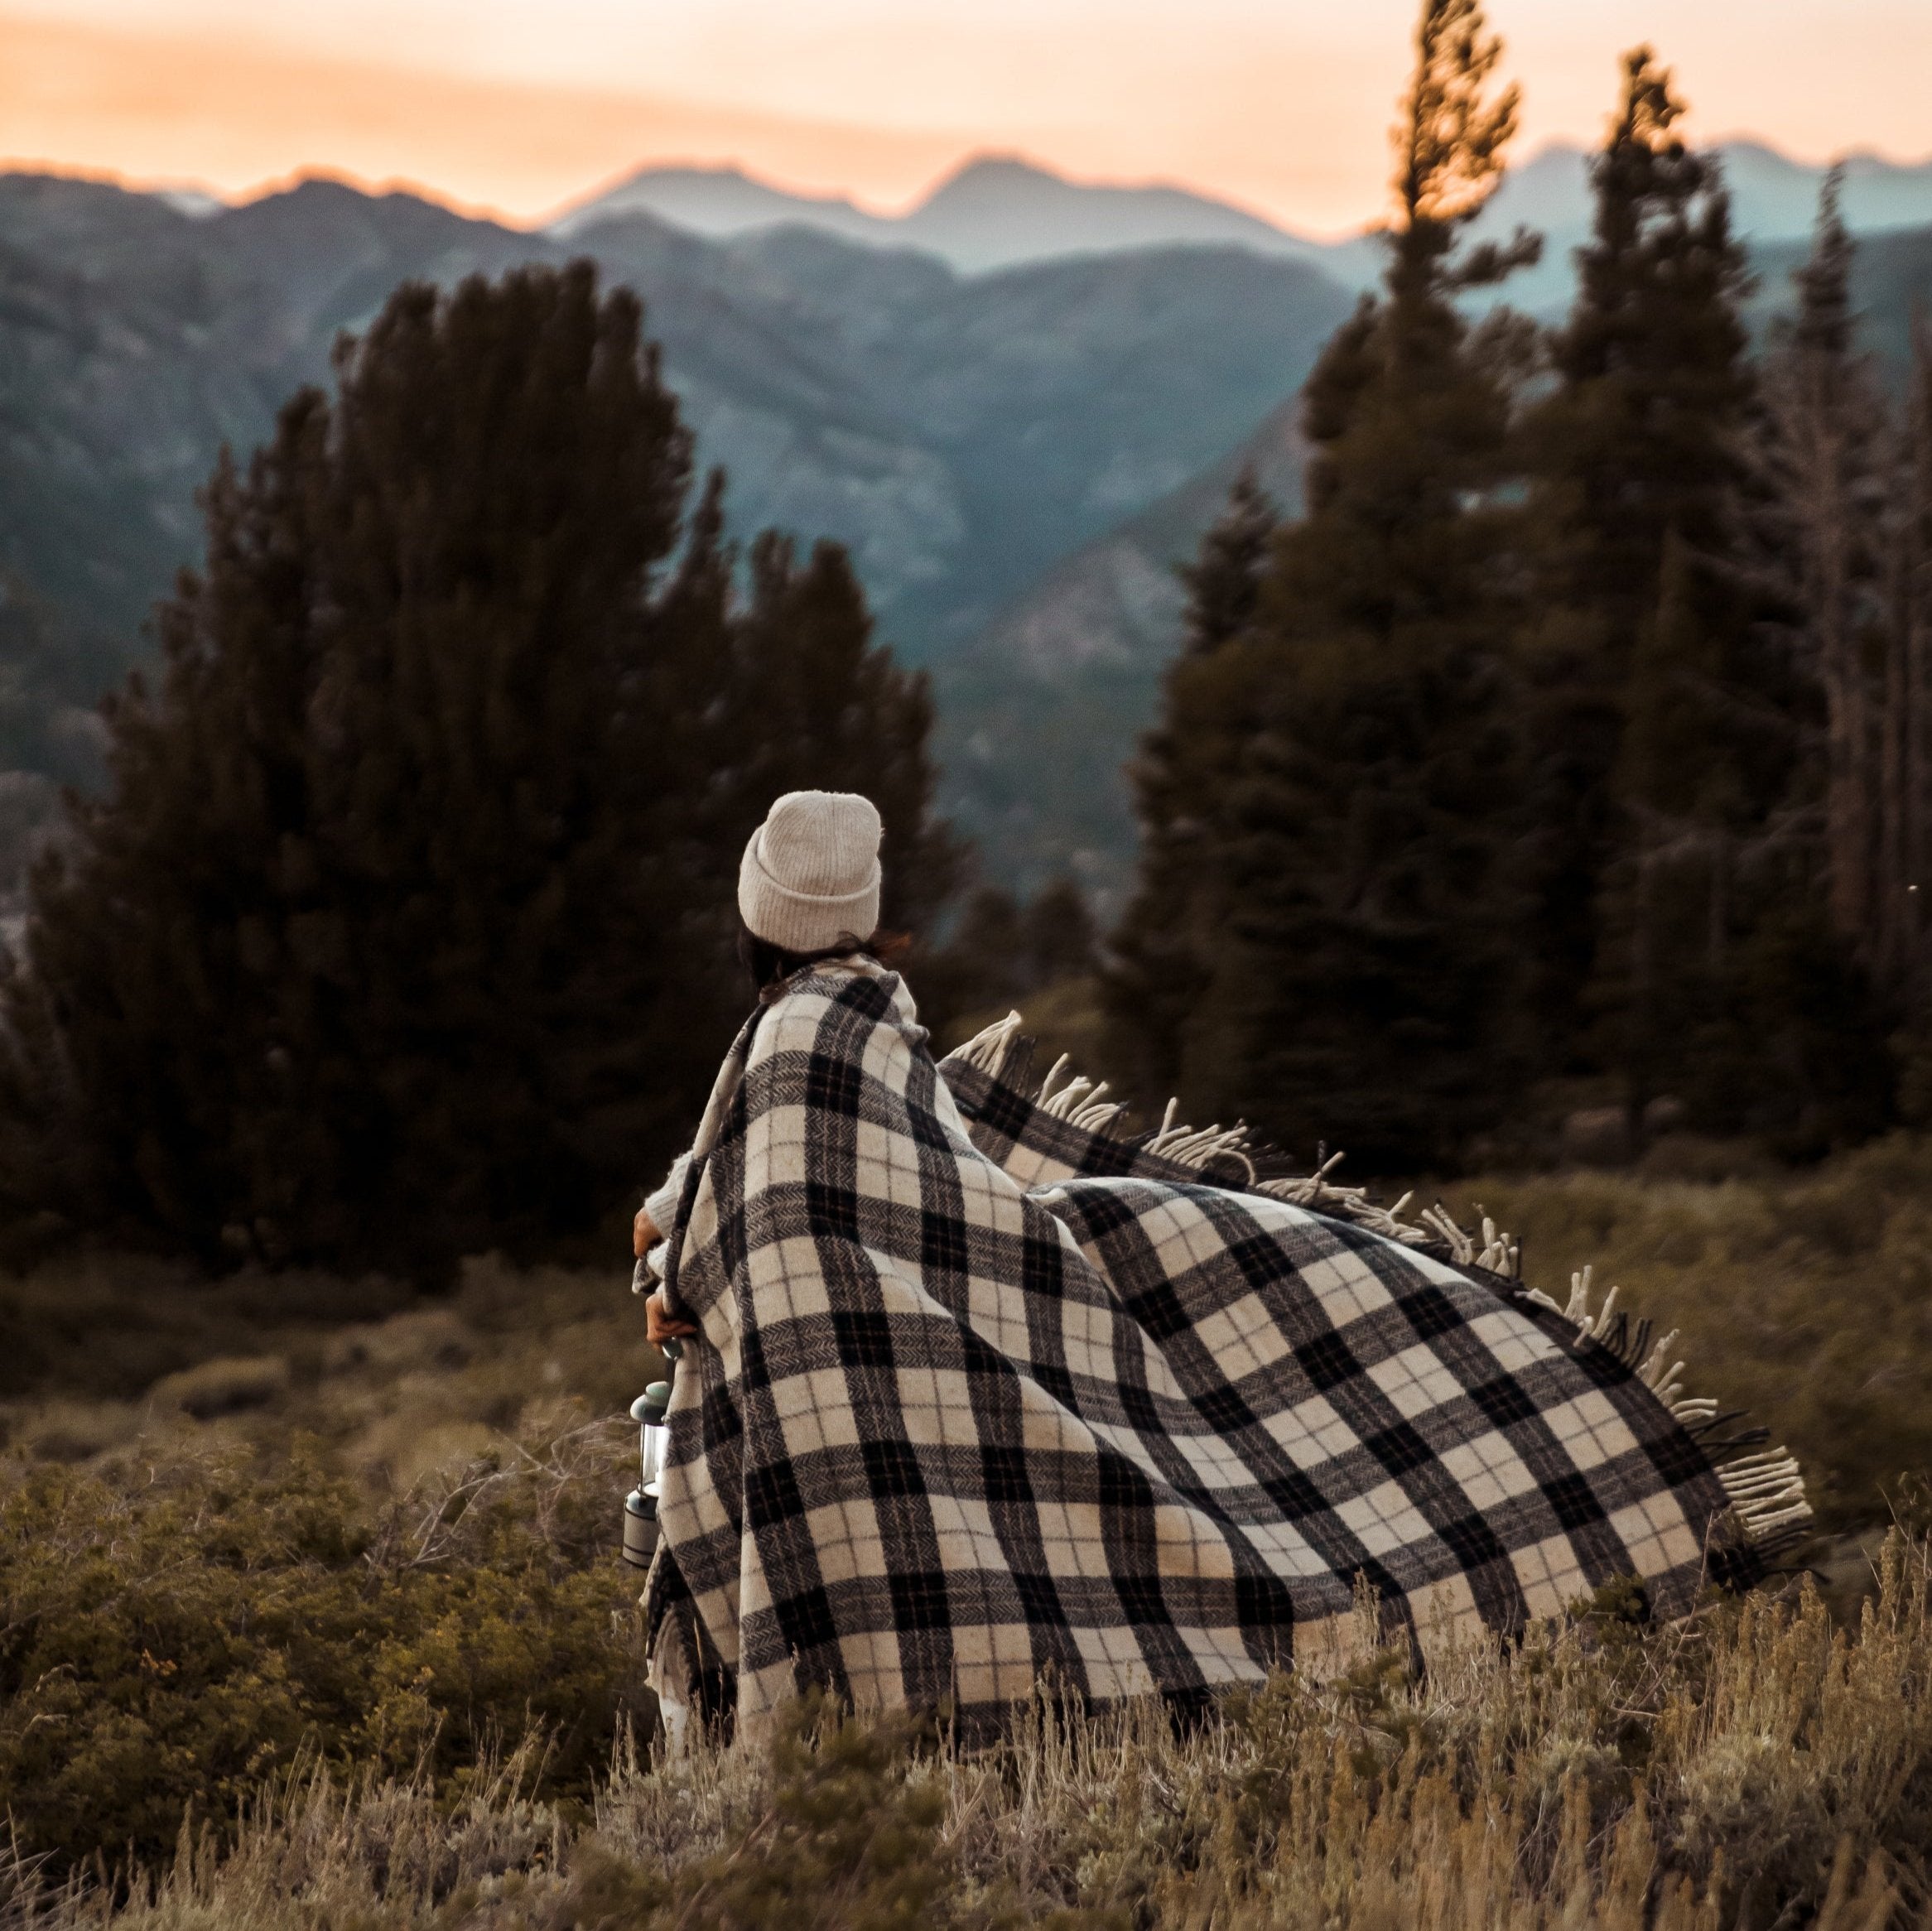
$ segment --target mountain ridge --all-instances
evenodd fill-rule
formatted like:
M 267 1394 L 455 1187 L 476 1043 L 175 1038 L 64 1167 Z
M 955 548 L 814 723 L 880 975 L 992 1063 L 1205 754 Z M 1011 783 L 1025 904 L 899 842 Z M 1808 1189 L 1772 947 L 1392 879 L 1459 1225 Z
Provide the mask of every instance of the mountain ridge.
M 803 194 L 761 180 L 738 166 L 647 166 L 555 219 L 546 232 L 566 239 L 613 213 L 643 211 L 718 240 L 783 225 L 812 227 L 872 246 L 925 248 L 968 274 L 1064 254 L 1158 245 L 1230 244 L 1301 257 L 1355 286 L 1376 272 L 1371 232 L 1324 238 L 1301 234 L 1227 200 L 1175 184 L 1078 183 L 1020 155 L 987 153 L 968 157 L 901 214 L 884 215 L 861 209 L 847 196 Z M 1549 236 L 1548 258 L 1559 265 L 1589 229 L 1588 152 L 1572 142 L 1550 142 L 1510 171 L 1482 224 L 1504 232 L 1520 221 Z M 1809 233 L 1826 166 L 1792 159 L 1764 141 L 1741 137 L 1717 145 L 1725 159 L 1739 230 L 1761 240 L 1788 239 Z M 1901 162 L 1867 152 L 1845 157 L 1844 214 L 1854 233 L 1932 224 L 1932 161 Z
M 1036 574 L 1209 463 L 1297 387 L 1349 294 L 1308 264 L 1235 248 L 1150 248 L 1029 263 L 967 278 L 926 253 L 874 249 L 792 226 L 715 243 L 639 209 L 585 225 L 567 240 L 512 229 L 405 192 L 373 194 L 321 178 L 214 214 L 186 214 L 159 198 L 58 176 L 0 176 L 0 563 L 131 658 L 147 604 L 200 550 L 195 495 L 224 442 L 243 455 L 268 435 L 277 407 L 302 382 L 328 382 L 334 342 L 366 326 L 396 286 L 590 256 L 609 282 L 637 289 L 706 462 L 731 470 L 734 526 L 744 532 L 772 523 L 850 547 L 888 633 L 914 659 L 949 648 Z
M 937 255 L 961 272 L 976 273 L 1067 254 L 1167 245 L 1234 245 L 1314 259 L 1331 245 L 1300 235 L 1219 198 L 1173 184 L 1094 184 L 1077 182 L 1015 153 L 983 153 L 966 158 L 901 214 L 872 214 L 844 195 L 802 194 L 756 178 L 739 166 L 648 166 L 553 219 L 542 232 L 568 240 L 612 214 L 645 212 L 718 241 L 780 225 L 803 225 L 873 246 L 917 248 Z

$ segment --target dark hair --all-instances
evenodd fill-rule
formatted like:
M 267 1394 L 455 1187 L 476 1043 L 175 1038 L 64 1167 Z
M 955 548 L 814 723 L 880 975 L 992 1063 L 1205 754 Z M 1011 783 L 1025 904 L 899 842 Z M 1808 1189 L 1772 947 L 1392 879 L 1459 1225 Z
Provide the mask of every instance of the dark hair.
M 880 964 L 892 965 L 903 956 L 910 946 L 910 936 L 880 927 L 865 939 L 844 932 L 828 947 L 802 953 L 789 951 L 758 937 L 741 923 L 737 944 L 738 959 L 749 974 L 754 990 L 762 999 L 773 996 L 792 976 L 816 963 L 857 954 L 867 955 Z

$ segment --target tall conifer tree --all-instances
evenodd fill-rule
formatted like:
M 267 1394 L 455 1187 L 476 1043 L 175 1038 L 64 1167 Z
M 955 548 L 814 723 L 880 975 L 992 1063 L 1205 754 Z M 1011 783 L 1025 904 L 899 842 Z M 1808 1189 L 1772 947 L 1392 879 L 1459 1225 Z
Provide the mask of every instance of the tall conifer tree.
M 1532 239 L 1470 248 L 1462 237 L 1497 182 L 1515 116 L 1515 89 L 1492 87 L 1500 49 L 1474 0 L 1425 0 L 1418 31 L 1416 72 L 1398 132 L 1397 212 L 1384 285 L 1332 341 L 1308 384 L 1303 421 L 1313 444 L 1307 518 L 1274 541 L 1252 624 L 1173 675 L 1159 771 L 1183 768 L 1211 746 L 1199 811 L 1153 811 L 1139 895 L 1123 929 L 1131 972 L 1114 984 L 1115 1027 L 1147 1037 L 1145 985 L 1168 975 L 1190 995 L 1178 1050 L 1156 1043 L 1148 1062 L 1169 1065 L 1191 1110 L 1248 1119 L 1305 1153 L 1324 1135 L 1372 1168 L 1442 1162 L 1502 1110 L 1515 1071 L 1514 720 L 1496 561 L 1511 516 L 1495 498 L 1509 461 L 1512 327 L 1472 332 L 1457 298 L 1535 256 Z M 1192 874 L 1183 924 L 1164 879 L 1181 868 Z
M 1722 922 L 1732 837 L 1764 797 L 1766 746 L 1733 728 L 1743 714 L 1713 695 L 1748 677 L 1750 612 L 1731 575 L 1751 382 L 1737 306 L 1747 282 L 1716 158 L 1690 150 L 1676 130 L 1684 109 L 1650 49 L 1627 56 L 1621 107 L 1592 171 L 1596 200 L 1592 239 L 1579 252 L 1577 301 L 1550 350 L 1556 388 L 1526 425 L 1535 479 L 1532 514 L 1539 536 L 1536 609 L 1524 660 L 1532 696 L 1532 816 L 1539 827 L 1540 1004 L 1559 1065 L 1589 1062 L 1586 1021 L 1592 1010 L 1604 1022 L 1593 1051 L 1631 1071 L 1633 1105 L 1654 1095 L 1713 950 L 1713 919 Z M 1632 720 L 1641 734 L 1668 730 L 1689 763 L 1626 750 Z
M 1233 685 L 1216 661 L 1226 648 L 1248 635 L 1255 619 L 1279 522 L 1278 512 L 1251 472 L 1244 471 L 1233 487 L 1222 516 L 1203 537 L 1197 558 L 1179 572 L 1188 590 L 1180 653 L 1165 678 L 1162 719 L 1144 741 L 1132 771 L 1142 840 L 1138 888 L 1111 940 L 1114 962 L 1106 991 L 1116 1022 L 1111 1028 L 1111 1061 L 1120 1078 L 1142 1093 L 1173 1092 L 1181 1083 L 1188 1029 L 1212 980 L 1209 963 L 1220 926 L 1212 868 L 1205 863 L 1207 828 L 1223 804 L 1245 742 L 1245 715 L 1237 671 Z
M 802 787 L 860 791 L 877 803 L 886 826 L 882 922 L 899 931 L 924 934 L 960 877 L 963 855 L 951 835 L 929 816 L 935 775 L 926 751 L 933 711 L 924 673 L 906 674 L 871 645 L 872 619 L 846 552 L 835 542 L 817 542 L 802 563 L 791 537 L 767 532 L 750 545 L 749 599 L 736 626 L 731 706 L 741 753 L 734 782 L 761 800 Z

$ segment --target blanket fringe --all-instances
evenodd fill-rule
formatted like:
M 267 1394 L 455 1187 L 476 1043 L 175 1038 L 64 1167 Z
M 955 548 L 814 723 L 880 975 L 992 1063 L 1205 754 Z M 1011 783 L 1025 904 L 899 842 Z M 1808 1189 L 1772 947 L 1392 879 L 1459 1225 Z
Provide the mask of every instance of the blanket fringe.
M 1673 1357 L 1678 1331 L 1652 1341 L 1653 1324 L 1618 1308 L 1619 1287 L 1612 1285 L 1593 1312 L 1591 1304 L 1593 1269 L 1588 1265 L 1572 1275 L 1570 1297 L 1563 1306 L 1539 1289 L 1517 1286 L 1518 1295 L 1562 1317 L 1585 1339 L 1620 1360 L 1651 1390 L 1708 1456 L 1744 1538 L 1763 1557 L 1804 1539 L 1813 1516 L 1800 1462 L 1784 1447 L 1763 1448 L 1769 1432 L 1754 1428 L 1718 1440 L 1715 1433 L 1743 1411 L 1721 1412 L 1718 1400 L 1685 1394 L 1685 1361 Z M 1479 1235 L 1462 1229 L 1438 1201 L 1409 1221 L 1402 1218 L 1409 1193 L 1386 1208 L 1370 1200 L 1365 1188 L 1337 1185 L 1328 1177 L 1344 1156 L 1337 1152 L 1307 1177 L 1260 1178 L 1255 1163 L 1262 1153 L 1245 1123 L 1197 1129 L 1176 1121 L 1178 1100 L 1169 1099 L 1159 1128 L 1137 1142 L 1138 1149 L 1198 1170 L 1232 1162 L 1243 1170 L 1242 1184 L 1286 1202 L 1341 1217 L 1404 1245 L 1446 1247 L 1457 1265 L 1472 1266 L 1521 1283 L 1521 1245 L 1483 1211 Z M 1109 1085 L 1067 1073 L 1070 1055 L 1060 1057 L 1033 1099 L 1042 1111 L 1091 1131 L 1110 1133 L 1120 1124 L 1127 1108 L 1104 1098 Z M 1022 1014 L 1014 1010 L 949 1056 L 1011 1085 L 1022 1076 L 1032 1043 L 1021 1036 Z
M 1674 1357 L 1679 1331 L 1673 1329 L 1652 1343 L 1648 1320 L 1631 1327 L 1629 1315 L 1616 1307 L 1620 1289 L 1613 1283 L 1593 1312 L 1590 1304 L 1593 1269 L 1588 1266 L 1573 1274 L 1570 1299 L 1563 1308 L 1538 1290 L 1526 1290 L 1526 1297 L 1561 1314 L 1588 1337 L 1619 1356 L 1702 1447 L 1711 1461 L 1747 1540 L 1763 1552 L 1800 1539 L 1814 1515 L 1800 1464 L 1783 1446 L 1764 1449 L 1769 1431 L 1756 1428 L 1720 1438 L 1715 1431 L 1742 1416 L 1742 1410 L 1722 1411 L 1717 1399 L 1685 1394 L 1686 1360 Z

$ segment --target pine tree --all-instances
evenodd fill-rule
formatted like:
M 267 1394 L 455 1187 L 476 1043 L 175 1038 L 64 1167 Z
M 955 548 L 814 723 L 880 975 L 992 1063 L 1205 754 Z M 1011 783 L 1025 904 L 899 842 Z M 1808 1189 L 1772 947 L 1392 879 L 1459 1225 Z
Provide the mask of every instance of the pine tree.
M 1861 922 L 1875 834 L 1866 759 L 1848 749 L 1871 736 L 1859 607 L 1876 573 L 1854 559 L 1843 450 L 1828 448 L 1848 426 L 1854 391 L 1845 238 L 1828 200 L 1797 325 L 1774 354 L 1766 388 L 1755 382 L 1737 306 L 1749 287 L 1717 161 L 1684 146 L 1669 76 L 1645 48 L 1627 57 L 1623 106 L 1594 170 L 1597 213 L 1571 319 L 1552 345 L 1557 388 L 1531 420 L 1539 617 L 1527 633 L 1536 811 L 1545 828 L 1539 895 L 1545 1014 L 1571 1067 L 1612 1071 L 1634 1115 L 1668 1092 L 1703 1131 L 1757 1134 L 1789 1151 L 1815 1151 L 1877 1125 L 1886 1106 L 1881 1025 L 1853 948 L 1833 937 L 1812 823 L 1821 806 L 1833 821 L 1842 932 Z M 1795 470 L 1809 468 L 1824 522 L 1801 537 L 1787 515 Z M 1821 761 L 1810 757 L 1814 722 L 1839 748 Z M 1756 537 L 1780 520 L 1768 571 Z
M 861 791 L 878 806 L 884 825 L 883 924 L 916 936 L 926 933 L 958 883 L 964 855 L 952 835 L 930 816 L 937 774 L 927 752 L 933 710 L 925 673 L 906 674 L 870 645 L 873 622 L 846 551 L 838 544 L 820 541 L 801 564 L 791 538 L 768 532 L 750 546 L 749 600 L 735 628 L 731 708 L 743 754 L 733 782 L 756 806 L 742 833 L 747 836 L 773 795 L 807 787 Z
M 1280 515 L 1251 468 L 1244 468 L 1231 487 L 1224 513 L 1203 536 L 1196 560 L 1180 567 L 1178 573 L 1188 593 L 1183 614 L 1182 654 L 1187 657 L 1205 656 L 1247 630 L 1258 612 L 1261 584 Z
M 1927 944 L 1929 899 L 1932 901 L 1932 329 L 1921 316 L 1914 326 L 1910 377 L 1892 443 L 1885 562 L 1886 599 L 1880 765 L 1881 813 L 1877 975 L 1901 1023 L 1895 1039 L 1897 1114 L 1920 1130 L 1932 1124 L 1932 950 Z
M 1022 916 L 1022 948 L 1030 987 L 1043 989 L 1090 975 L 1095 968 L 1099 936 L 1094 915 L 1086 897 L 1076 880 L 1063 877 L 1047 882 L 1029 900 Z
M 1881 909 L 1878 970 L 1922 1036 L 1932 1009 L 1932 966 L 1927 960 L 1928 898 L 1932 898 L 1932 329 L 1922 316 L 1915 328 L 1911 378 L 1894 454 L 1887 566 L 1887 636 L 1881 773 L 1881 874 L 1886 888 Z M 1927 1104 L 1916 1110 L 1915 1118 L 1932 1118 L 1932 1081 L 1928 1081 Z
M 1246 636 L 1259 611 L 1261 588 L 1279 524 L 1278 510 L 1248 470 L 1233 484 L 1224 513 L 1203 537 L 1196 559 L 1179 571 L 1188 592 L 1180 652 L 1164 679 L 1162 717 L 1144 740 L 1132 770 L 1141 834 L 1138 888 L 1111 941 L 1114 958 L 1106 985 L 1111 1066 L 1120 1080 L 1142 1094 L 1171 1093 L 1181 1083 L 1186 1028 L 1212 980 L 1207 964 L 1217 924 L 1211 874 L 1202 864 L 1202 834 L 1221 802 L 1243 739 L 1240 696 L 1213 662 L 1224 648 Z
M 691 445 L 629 294 L 600 295 L 583 266 L 399 291 L 338 364 L 338 395 L 298 394 L 246 471 L 224 459 L 208 492 L 208 561 L 161 609 L 161 684 L 135 683 L 108 708 L 110 791 L 76 809 L 70 845 L 37 874 L 26 956 L 3 988 L 10 1036 L 3 1099 L 16 1181 L 75 1223 L 202 1254 L 435 1269 L 493 1245 L 528 1252 L 625 1210 L 627 1192 L 687 1135 L 745 996 L 729 959 L 738 852 L 771 794 L 763 745 L 795 749 L 832 717 L 853 756 L 876 735 L 886 744 L 888 821 L 913 848 L 924 837 L 923 692 L 869 648 L 855 589 L 829 556 L 786 610 L 739 611 L 715 480 L 677 557 Z M 813 668 L 746 704 L 757 670 L 789 659 Z
M 1537 997 L 1558 1067 L 1590 1063 L 1592 1010 L 1602 1023 L 1593 1050 L 1628 1073 L 1633 1107 L 1655 1094 L 1674 1052 L 1660 984 L 1709 960 L 1710 908 L 1723 901 L 1732 840 L 1751 830 L 1778 783 L 1777 727 L 1754 743 L 1747 726 L 1751 612 L 1727 572 L 1737 550 L 1737 508 L 1752 385 L 1737 306 L 1747 283 L 1716 159 L 1689 149 L 1674 130 L 1684 110 L 1649 48 L 1627 55 L 1621 110 L 1592 169 L 1596 205 L 1592 242 L 1578 253 L 1578 291 L 1571 316 L 1550 347 L 1555 390 L 1527 421 L 1538 544 L 1535 606 L 1524 652 L 1532 718 L 1531 816 L 1539 828 L 1537 952 L 1544 965 Z M 1703 913 L 1664 932 L 1656 886 L 1660 868 L 1703 874 Z M 1688 763 L 1626 754 L 1629 721 L 1644 715 L 1669 725 Z
M 1325 351 L 1304 396 L 1304 426 L 1313 444 L 1306 519 L 1273 541 L 1253 623 L 1173 672 L 1156 775 L 1142 782 L 1152 832 L 1111 994 L 1115 1028 L 1149 1042 L 1142 1067 L 1173 1071 L 1188 1110 L 1249 1120 L 1304 1153 L 1326 1136 L 1373 1169 L 1444 1162 L 1502 1112 L 1516 1071 L 1514 699 L 1501 639 L 1510 625 L 1496 565 L 1513 521 L 1498 494 L 1510 462 L 1511 387 L 1523 336 L 1507 320 L 1472 332 L 1457 298 L 1535 257 L 1534 240 L 1467 248 L 1462 235 L 1496 185 L 1515 119 L 1515 90 L 1491 88 L 1501 50 L 1473 0 L 1426 0 L 1418 31 L 1416 75 L 1398 131 L 1397 213 L 1382 294 L 1366 301 Z M 1178 810 L 1157 787 L 1188 771 L 1204 773 Z M 1172 994 L 1188 1014 L 1177 1028 L 1157 1004 Z
M 966 895 L 955 927 L 941 949 L 918 961 L 915 980 L 922 1015 L 927 1022 L 957 1029 L 953 1022 L 1004 1013 L 1025 997 L 1038 983 L 1030 968 L 1025 913 L 1012 891 L 997 884 L 984 882 Z
M 34 858 L 58 830 L 61 785 L 99 781 L 94 718 L 84 708 L 114 676 L 96 643 L 77 634 L 27 589 L 0 578 L 0 922 L 10 922 L 23 913 L 27 877 Z
M 1804 1078 L 1737 1083 L 1745 1102 L 1772 1115 L 1772 1128 L 1806 1151 L 1857 1136 L 1884 1123 L 1897 1071 L 1907 1114 L 1921 1118 L 1925 1053 L 1916 882 L 1924 864 L 1927 713 L 1924 656 L 1927 455 L 1922 369 L 1900 421 L 1859 339 L 1849 288 L 1855 249 L 1840 217 L 1837 171 L 1825 182 L 1811 258 L 1795 275 L 1797 315 L 1777 330 L 1764 365 L 1754 493 L 1756 580 L 1771 598 L 1795 689 L 1794 782 L 1785 813 L 1800 865 L 1768 950 L 1779 971 L 1759 965 L 1757 1030 L 1773 1044 L 1772 1064 L 1804 1068 Z M 1899 1022 L 1902 1067 L 1892 1066 L 1881 1043 Z
M 1719 552 L 1732 536 L 1731 502 L 1740 463 L 1735 437 L 1752 393 L 1737 303 L 1749 285 L 1742 250 L 1733 237 L 1718 159 L 1689 148 L 1674 129 L 1684 110 L 1650 48 L 1627 55 L 1620 113 L 1591 169 L 1595 200 L 1592 238 L 1578 254 L 1578 291 L 1569 319 L 1551 345 L 1557 391 L 1530 425 L 1543 445 L 1538 484 L 1556 528 L 1544 585 L 1603 618 L 1612 655 L 1627 652 L 1652 611 L 1665 546 L 1671 533 L 1703 554 Z

